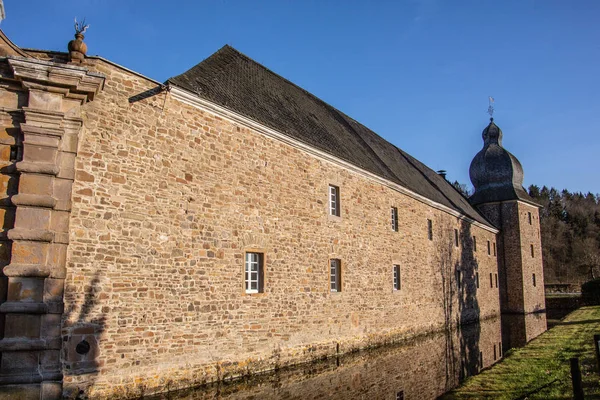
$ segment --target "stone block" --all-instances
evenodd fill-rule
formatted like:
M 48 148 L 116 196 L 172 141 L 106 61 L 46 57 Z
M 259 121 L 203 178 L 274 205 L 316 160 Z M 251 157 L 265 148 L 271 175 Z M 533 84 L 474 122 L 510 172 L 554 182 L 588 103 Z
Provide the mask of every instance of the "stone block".
M 40 315 L 22 314 L 6 314 L 5 325 L 5 338 L 17 338 L 21 337 L 28 338 L 39 338 L 41 323 Z
M 19 194 L 30 194 L 52 196 L 53 194 L 53 176 L 46 175 L 32 174 L 22 174 L 20 178 L 19 185 Z
M 14 241 L 12 245 L 12 258 L 11 262 L 15 264 L 35 264 L 46 265 L 46 259 L 49 247 L 49 243 L 40 242 L 24 241 L 18 240 L 20 241 Z
M 5 385 L 1 387 L 0 396 L 0 400 L 38 400 L 42 399 L 41 394 L 41 386 L 38 384 L 18 384 L 14 385 Z
M 10 277 L 8 284 L 8 293 L 7 300 L 10 301 L 33 302 L 42 302 L 44 290 L 44 278 L 14 277 Z
M 41 229 L 48 230 L 52 228 L 50 224 L 52 211 L 47 208 L 36 208 L 32 207 L 30 208 L 25 208 L 19 209 L 16 215 L 15 226 L 21 229 L 33 230 L 37 229 Z

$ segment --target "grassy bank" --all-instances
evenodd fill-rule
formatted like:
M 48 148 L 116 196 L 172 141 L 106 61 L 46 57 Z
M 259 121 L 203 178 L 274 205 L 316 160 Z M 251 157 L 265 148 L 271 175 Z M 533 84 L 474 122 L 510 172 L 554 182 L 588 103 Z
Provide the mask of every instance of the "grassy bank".
M 479 399 L 483 398 L 504 399 L 572 399 L 572 391 L 569 358 L 579 356 L 583 379 L 584 392 L 587 399 L 600 399 L 600 377 L 594 352 L 593 335 L 600 334 L 600 306 L 581 308 L 573 312 L 553 328 L 531 342 L 526 347 L 508 352 L 503 360 L 480 374 L 470 378 L 460 387 L 444 396 L 443 399 Z

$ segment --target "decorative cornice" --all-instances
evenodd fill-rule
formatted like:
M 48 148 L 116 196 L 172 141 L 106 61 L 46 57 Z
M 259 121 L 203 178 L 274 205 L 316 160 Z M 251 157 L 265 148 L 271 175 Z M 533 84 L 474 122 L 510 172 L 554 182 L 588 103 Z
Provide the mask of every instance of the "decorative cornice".
M 35 59 L 13 56 L 7 56 L 7 60 L 13 71 L 14 78 L 24 84 L 32 83 L 36 89 L 44 89 L 44 84 L 53 87 L 61 87 L 65 89 L 65 96 L 79 99 L 84 102 L 93 100 L 94 96 L 103 88 L 105 79 L 103 75 L 91 72 L 85 68 L 71 65 L 54 63 Z
M 170 86 L 170 92 L 173 98 L 184 103 L 207 112 L 215 114 L 232 122 L 254 130 L 270 138 L 283 142 L 292 147 L 305 152 L 319 159 L 333 164 L 351 171 L 410 197 L 418 201 L 470 223 L 481 228 L 494 233 L 500 232 L 492 227 L 481 223 L 457 211 L 439 203 L 433 201 L 410 190 L 400 185 L 385 179 L 329 154 L 292 138 L 291 137 L 266 126 L 214 103 L 201 98 L 195 94 L 175 86 Z

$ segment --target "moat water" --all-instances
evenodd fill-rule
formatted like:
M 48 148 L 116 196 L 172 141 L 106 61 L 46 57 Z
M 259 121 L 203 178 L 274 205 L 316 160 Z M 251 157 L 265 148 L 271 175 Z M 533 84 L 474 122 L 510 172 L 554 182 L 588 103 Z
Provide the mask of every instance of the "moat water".
M 490 366 L 500 358 L 501 346 L 500 319 L 493 319 L 465 326 L 453 332 L 442 332 L 420 337 L 401 343 L 358 352 L 250 377 L 233 381 L 216 383 L 195 388 L 148 397 L 147 399 L 192 400 L 219 399 L 386 399 L 394 400 L 405 399 L 434 399 L 455 387 L 468 376 L 478 373 L 482 368 Z

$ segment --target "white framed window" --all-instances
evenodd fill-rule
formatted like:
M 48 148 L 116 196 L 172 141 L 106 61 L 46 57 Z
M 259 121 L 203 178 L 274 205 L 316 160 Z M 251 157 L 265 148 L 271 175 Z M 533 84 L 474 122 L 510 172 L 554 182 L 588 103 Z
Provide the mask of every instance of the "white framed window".
M 247 252 L 245 259 L 245 289 L 246 293 L 258 293 L 263 292 L 263 254 L 254 252 Z
M 400 265 L 393 265 L 393 290 L 400 290 L 401 288 L 401 282 Z
M 330 215 L 335 216 L 340 216 L 340 204 L 339 187 L 333 185 L 329 185 L 329 203 Z
M 391 225 L 392 231 L 398 232 L 398 211 L 397 207 L 391 207 Z
M 330 288 L 331 292 L 341 292 L 341 260 L 337 259 L 330 259 Z

